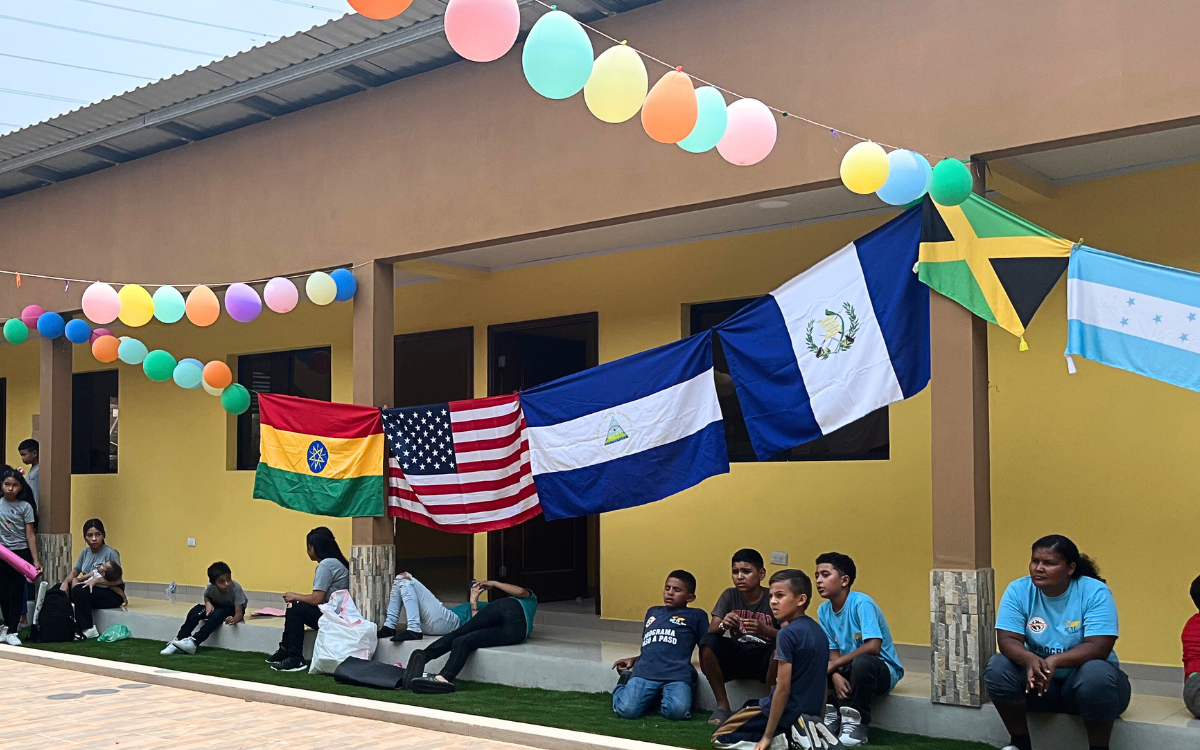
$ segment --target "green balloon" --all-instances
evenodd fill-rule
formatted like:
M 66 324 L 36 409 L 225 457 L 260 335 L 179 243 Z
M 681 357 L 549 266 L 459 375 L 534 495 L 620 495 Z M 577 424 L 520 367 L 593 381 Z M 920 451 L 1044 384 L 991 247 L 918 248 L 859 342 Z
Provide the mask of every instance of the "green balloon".
M 944 206 L 956 206 L 966 201 L 973 192 L 974 183 L 972 175 L 963 162 L 952 158 L 942 159 L 933 169 L 932 182 L 929 192 L 932 199 L 937 203 Z
M 235 415 L 240 415 L 249 409 L 251 401 L 250 394 L 246 388 L 240 384 L 234 383 L 224 389 L 221 395 L 221 406 L 229 413 Z
M 174 357 L 164 350 L 155 350 L 148 353 L 143 360 L 142 365 L 146 376 L 154 382 L 163 382 L 171 379 L 177 362 Z
M 28 339 L 29 331 L 28 327 L 23 321 L 18 318 L 12 318 L 5 322 L 3 329 L 3 333 L 4 337 L 8 343 L 16 345 L 23 343 Z

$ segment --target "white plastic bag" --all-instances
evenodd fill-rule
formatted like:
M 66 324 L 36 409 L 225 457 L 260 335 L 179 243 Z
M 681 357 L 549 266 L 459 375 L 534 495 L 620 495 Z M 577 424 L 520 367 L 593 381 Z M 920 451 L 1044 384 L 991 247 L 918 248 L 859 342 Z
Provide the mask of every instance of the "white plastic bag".
M 363 619 L 346 589 L 332 592 L 328 602 L 319 606 L 321 615 L 309 670 L 310 674 L 332 674 L 343 661 L 351 656 L 367 660 L 371 659 L 377 645 L 377 630 L 376 625 Z

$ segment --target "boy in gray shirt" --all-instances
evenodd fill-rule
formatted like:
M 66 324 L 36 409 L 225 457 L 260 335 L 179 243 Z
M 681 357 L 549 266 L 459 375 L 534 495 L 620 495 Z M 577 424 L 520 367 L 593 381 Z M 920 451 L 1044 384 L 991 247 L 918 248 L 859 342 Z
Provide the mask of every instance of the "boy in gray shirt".
M 243 621 L 248 600 L 241 586 L 231 578 L 231 569 L 226 563 L 218 561 L 209 566 L 207 572 L 209 583 L 204 592 L 204 601 L 190 610 L 178 634 L 160 653 L 166 655 L 182 652 L 186 654 L 195 654 L 198 646 L 203 643 L 222 623 L 233 626 Z M 205 621 L 198 632 L 193 633 L 201 620 Z

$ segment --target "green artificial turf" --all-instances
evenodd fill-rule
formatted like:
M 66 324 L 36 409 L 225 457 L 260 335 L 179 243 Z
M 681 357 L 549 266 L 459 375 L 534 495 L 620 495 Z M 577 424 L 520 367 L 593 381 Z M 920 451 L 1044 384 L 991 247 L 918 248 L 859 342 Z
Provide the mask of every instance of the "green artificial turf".
M 336 684 L 331 676 L 276 672 L 264 662 L 265 654 L 201 647 L 196 655 L 161 656 L 162 643 L 140 639 L 130 639 L 109 644 L 91 640 L 76 643 L 33 644 L 26 641 L 27 647 L 195 673 L 362 698 L 431 707 L 463 713 L 696 749 L 709 748 L 711 728 L 706 722 L 709 714 L 702 712 L 687 722 L 669 722 L 655 715 L 635 721 L 622 720 L 613 716 L 610 695 L 528 689 L 493 684 L 457 681 L 457 693 L 446 695 L 417 695 L 409 691 L 387 691 Z M 981 750 L 989 746 L 977 743 L 929 738 L 874 729 L 871 733 L 870 747 L 882 750 Z

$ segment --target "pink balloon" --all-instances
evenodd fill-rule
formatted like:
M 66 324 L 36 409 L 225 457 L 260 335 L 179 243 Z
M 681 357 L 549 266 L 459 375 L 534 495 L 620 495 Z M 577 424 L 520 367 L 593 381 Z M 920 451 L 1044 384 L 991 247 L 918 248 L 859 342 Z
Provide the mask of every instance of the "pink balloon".
M 516 41 L 520 28 L 520 13 L 516 0 L 450 0 L 444 15 L 444 26 L 447 39 L 452 48 L 464 58 L 477 62 L 489 62 L 500 58 L 510 50 Z
M 110 323 L 118 317 L 121 305 L 117 291 L 107 283 L 95 282 L 86 289 L 82 297 L 82 308 L 86 317 L 93 322 L 102 325 Z
M 262 303 L 257 293 L 249 286 L 243 283 L 233 283 L 227 289 L 225 295 L 225 307 L 230 316 L 239 322 L 245 323 L 253 320 L 261 313 Z
M 728 124 L 724 135 L 717 145 L 717 149 L 723 158 L 732 164 L 740 166 L 749 166 L 761 161 L 769 155 L 775 145 L 777 134 L 777 126 L 774 115 L 770 109 L 760 101 L 752 99 L 739 99 L 728 106 Z
M 89 344 L 94 343 L 96 339 L 105 336 L 113 336 L 112 332 L 105 328 L 97 328 L 92 331 L 89 341 Z
M 295 285 L 289 279 L 277 277 L 268 281 L 264 289 L 263 298 L 268 308 L 277 313 L 286 313 L 294 309 L 298 302 L 298 291 Z
M 31 329 L 36 329 L 37 321 L 40 316 L 46 311 L 40 306 L 35 304 L 26 306 L 22 311 L 20 317 L 27 327 Z

